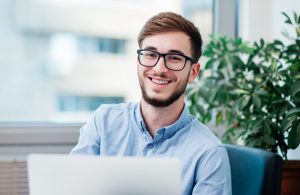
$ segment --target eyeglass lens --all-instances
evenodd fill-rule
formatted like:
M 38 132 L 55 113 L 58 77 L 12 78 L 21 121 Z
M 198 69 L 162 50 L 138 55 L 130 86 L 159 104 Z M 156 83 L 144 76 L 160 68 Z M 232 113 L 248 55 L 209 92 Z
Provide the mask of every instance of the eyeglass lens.
M 164 55 L 163 56 L 166 67 L 172 70 L 181 70 L 184 68 L 186 61 L 185 57 L 175 54 L 166 54 Z M 159 60 L 161 55 L 163 54 L 156 53 L 158 52 L 144 50 L 139 52 L 139 61 L 142 65 L 147 66 L 155 66 Z

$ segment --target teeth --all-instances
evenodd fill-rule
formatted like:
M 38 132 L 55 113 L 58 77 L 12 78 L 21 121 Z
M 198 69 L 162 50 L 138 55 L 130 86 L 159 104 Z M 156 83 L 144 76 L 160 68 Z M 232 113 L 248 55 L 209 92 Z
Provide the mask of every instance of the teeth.
M 168 84 L 169 82 L 170 81 L 164 80 L 160 80 L 152 79 L 152 82 L 159 84 Z

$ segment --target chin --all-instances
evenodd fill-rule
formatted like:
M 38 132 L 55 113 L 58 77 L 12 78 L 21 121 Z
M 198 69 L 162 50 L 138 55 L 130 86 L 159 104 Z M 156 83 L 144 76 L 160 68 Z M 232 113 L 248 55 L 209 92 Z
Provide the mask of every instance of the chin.
M 167 107 L 174 103 L 175 102 L 180 98 L 181 94 L 174 94 L 166 98 L 151 97 L 146 94 L 143 94 L 143 97 L 144 101 L 153 106 L 156 107 L 162 108 L 163 107 Z

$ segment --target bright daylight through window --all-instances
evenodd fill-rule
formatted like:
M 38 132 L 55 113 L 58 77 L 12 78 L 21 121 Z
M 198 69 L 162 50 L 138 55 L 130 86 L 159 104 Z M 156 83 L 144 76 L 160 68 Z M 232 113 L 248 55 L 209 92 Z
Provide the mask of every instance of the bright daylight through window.
M 136 49 L 138 49 L 136 37 L 141 26 L 148 18 L 162 11 L 172 11 L 182 14 L 191 20 L 199 27 L 204 40 L 204 46 L 208 39 L 208 35 L 212 33 L 212 0 L 167 0 L 163 1 L 157 0 L 93 0 L 89 1 L 81 0 L 74 1 L 68 0 L 33 0 L 21 1 L 1 0 L 0 5 L 0 54 L 0 108 L 0 123 L 13 122 L 85 122 L 94 110 L 103 103 L 116 103 L 134 101 L 139 101 L 140 91 L 136 74 Z

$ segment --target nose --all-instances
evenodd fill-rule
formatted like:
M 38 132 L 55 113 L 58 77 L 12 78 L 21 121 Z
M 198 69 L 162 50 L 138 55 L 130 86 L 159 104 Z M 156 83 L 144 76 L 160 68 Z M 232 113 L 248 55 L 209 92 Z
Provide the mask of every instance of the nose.
M 153 69 L 155 72 L 164 73 L 168 71 L 167 67 L 165 65 L 165 60 L 163 56 L 160 56 L 160 57 L 157 63 L 153 68 Z

